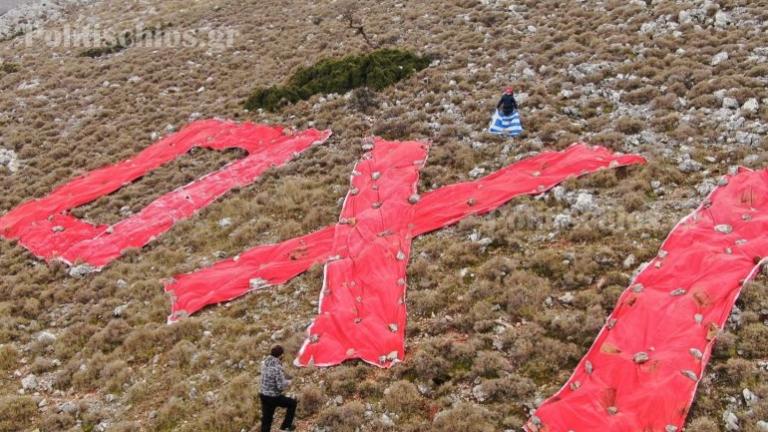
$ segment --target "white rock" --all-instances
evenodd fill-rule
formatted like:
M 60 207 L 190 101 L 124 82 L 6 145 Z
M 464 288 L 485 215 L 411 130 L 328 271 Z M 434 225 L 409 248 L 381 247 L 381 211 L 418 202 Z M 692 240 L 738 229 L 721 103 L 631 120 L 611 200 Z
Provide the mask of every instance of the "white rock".
M 43 331 L 38 334 L 36 338 L 38 342 L 45 345 L 49 345 L 56 341 L 56 339 L 57 339 L 55 335 L 47 331 Z
M 733 230 L 732 226 L 728 224 L 719 224 L 714 227 L 715 231 L 716 231 L 723 234 L 730 234 Z
M 749 146 L 753 147 L 759 145 L 761 139 L 760 135 L 753 133 L 738 130 L 735 135 L 735 139 L 737 143 L 745 146 Z
M 484 390 L 481 384 L 478 384 L 472 388 L 472 393 L 475 398 L 478 402 L 482 402 L 486 400 L 488 396 L 486 392 Z
M 394 427 L 395 425 L 394 421 L 385 413 L 381 415 L 381 422 L 383 426 L 388 427 Z
M 218 225 L 223 228 L 227 227 L 232 225 L 232 221 L 231 218 L 226 217 L 219 220 Z
M 551 192 L 554 197 L 558 202 L 562 202 L 566 197 L 566 189 L 562 186 L 557 186 L 553 188 L 552 188 Z
M 269 286 L 269 282 L 261 278 L 252 278 L 254 279 L 250 279 L 249 284 L 251 290 L 255 290 L 263 288 Z
M 729 24 L 730 20 L 730 18 L 728 14 L 722 11 L 717 11 L 714 18 L 715 26 L 720 28 L 725 27 Z
M 757 402 L 759 398 L 750 390 L 746 388 L 744 388 L 742 392 L 743 397 L 747 406 L 751 407 L 752 406 Z
M 724 51 L 719 53 L 712 57 L 711 64 L 712 65 L 714 66 L 719 64 L 729 59 L 729 54 Z
M 114 308 L 112 313 L 114 317 L 119 317 L 123 316 L 124 313 L 128 306 L 127 304 L 123 304 L 118 306 Z
M 739 431 L 740 429 L 737 416 L 731 411 L 728 410 L 723 413 L 723 422 L 724 420 L 726 430 L 731 431 Z
M 761 420 L 756 423 L 758 430 L 760 430 L 762 432 L 768 432 L 768 421 Z
M 686 24 L 691 22 L 692 20 L 692 16 L 690 12 L 686 10 L 683 10 L 678 13 L 678 23 L 682 24 Z
M 759 106 L 758 100 L 755 98 L 750 98 L 742 105 L 741 110 L 745 113 L 754 114 L 758 112 Z
M 592 193 L 582 192 L 577 195 L 576 201 L 573 205 L 573 208 L 582 213 L 588 212 L 594 210 L 596 207 Z
M 23 389 L 28 391 L 32 391 L 36 389 L 38 385 L 37 379 L 35 375 L 33 374 L 29 374 L 21 380 L 21 384 Z
M 475 167 L 469 172 L 469 176 L 472 178 L 476 178 L 479 177 L 485 173 L 485 169 L 481 167 Z
M 39 80 L 35 79 L 30 81 L 29 82 L 25 81 L 18 85 L 17 90 L 28 90 L 33 89 L 39 86 Z
M 94 268 L 87 264 L 83 264 L 71 267 L 69 271 L 69 275 L 76 278 L 81 278 L 91 273 L 95 272 Z
M 573 224 L 571 216 L 565 213 L 560 214 L 556 215 L 553 222 L 556 228 L 561 230 L 569 228 Z
M 623 268 L 628 269 L 634 266 L 636 262 L 636 257 L 632 254 L 630 254 L 623 262 Z
M 71 401 L 67 401 L 59 405 L 58 408 L 59 411 L 62 412 L 69 414 L 74 414 L 78 411 L 78 407 L 75 403 Z
M 13 150 L 0 148 L 0 166 L 2 166 L 12 173 L 18 172 L 19 164 L 17 154 Z
M 722 103 L 722 107 L 726 109 L 734 110 L 739 108 L 739 104 L 737 100 L 735 98 L 729 97 L 724 97 Z
M 694 160 L 690 159 L 690 155 L 685 154 L 682 161 L 678 164 L 678 168 L 681 172 L 686 173 L 691 173 L 702 170 L 702 165 L 698 162 Z
M 572 303 L 575 299 L 575 295 L 571 292 L 567 292 L 557 298 L 559 301 L 565 304 L 572 304 Z

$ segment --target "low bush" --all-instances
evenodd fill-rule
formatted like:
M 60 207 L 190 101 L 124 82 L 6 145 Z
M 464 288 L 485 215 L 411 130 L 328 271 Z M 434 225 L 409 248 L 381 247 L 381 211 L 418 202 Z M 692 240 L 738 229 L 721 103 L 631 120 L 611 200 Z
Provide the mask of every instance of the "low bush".
M 356 88 L 365 87 L 376 90 L 380 90 L 403 79 L 427 67 L 431 61 L 428 57 L 422 57 L 407 51 L 392 49 L 382 49 L 366 54 L 349 56 L 339 59 L 329 59 L 323 60 L 312 66 L 299 69 L 290 79 L 287 85 L 258 89 L 245 101 L 245 108 L 251 110 L 262 108 L 273 112 L 284 105 L 308 99 L 316 94 L 344 93 Z
M 31 418 L 37 413 L 37 405 L 31 397 L 25 396 L 6 396 L 0 400 L 0 432 L 13 432 L 23 430 L 29 426 Z
M 437 414 L 434 423 L 434 430 L 440 432 L 456 431 L 471 432 L 491 432 L 496 430 L 494 424 L 489 420 L 490 414 L 485 408 L 471 403 L 460 403 L 455 407 Z
M 340 406 L 333 406 L 328 408 L 320 413 L 317 424 L 319 426 L 324 427 L 328 430 L 336 432 L 354 432 L 363 423 L 364 419 L 365 406 L 360 401 L 353 401 Z
M 4 371 L 12 369 L 16 365 L 18 358 L 18 352 L 13 346 L 9 345 L 2 345 L 0 348 L 0 371 Z

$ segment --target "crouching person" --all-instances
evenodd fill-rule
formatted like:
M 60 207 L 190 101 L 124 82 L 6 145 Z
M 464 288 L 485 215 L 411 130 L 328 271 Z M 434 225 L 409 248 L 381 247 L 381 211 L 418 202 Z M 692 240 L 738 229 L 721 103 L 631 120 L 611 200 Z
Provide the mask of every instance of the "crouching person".
M 286 408 L 286 414 L 283 422 L 280 428 L 281 431 L 294 431 L 293 421 L 297 404 L 296 400 L 283 395 L 284 388 L 291 383 L 286 377 L 280 360 L 284 351 L 282 347 L 278 345 L 271 349 L 271 352 L 262 363 L 261 374 L 260 397 L 262 409 L 261 428 L 261 432 L 270 432 L 276 408 L 281 407 Z

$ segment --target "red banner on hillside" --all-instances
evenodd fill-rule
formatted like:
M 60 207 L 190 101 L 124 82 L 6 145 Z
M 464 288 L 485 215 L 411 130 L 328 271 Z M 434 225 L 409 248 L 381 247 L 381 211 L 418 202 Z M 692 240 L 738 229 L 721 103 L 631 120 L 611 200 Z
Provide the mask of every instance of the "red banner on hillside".
M 400 220 L 384 219 L 381 223 L 393 225 L 389 229 L 392 239 L 398 239 L 403 258 L 397 265 L 404 265 L 408 257 L 407 239 L 455 223 L 470 215 L 488 213 L 517 196 L 540 194 L 567 179 L 604 169 L 646 162 L 642 157 L 635 155 L 617 155 L 602 147 L 576 144 L 565 150 L 546 152 L 514 163 L 479 180 L 446 186 L 420 196 L 414 192 L 405 198 L 401 192 L 394 201 Z M 171 321 L 209 305 L 233 299 L 250 291 L 286 282 L 315 264 L 322 264 L 337 253 L 342 240 L 335 234 L 349 231 L 350 216 L 344 213 L 341 228 L 337 224 L 308 235 L 271 245 L 258 246 L 234 258 L 222 261 L 208 268 L 189 274 L 176 276 L 165 288 L 173 297 Z M 361 339 L 346 337 L 346 346 L 335 344 L 326 353 L 304 348 L 297 364 L 308 364 L 311 357 L 317 365 L 336 364 L 345 358 L 360 357 L 380 366 L 390 366 L 394 361 L 402 359 L 402 351 L 397 343 L 376 345 L 386 339 L 378 339 L 378 333 L 371 333 Z M 404 321 L 387 311 L 400 311 L 404 287 L 398 284 L 379 298 L 378 310 L 365 309 L 367 315 L 380 314 L 376 319 L 387 324 L 377 326 L 399 337 L 404 328 Z M 390 252 L 383 244 L 378 254 L 354 261 L 361 269 L 370 269 Z M 350 322 L 343 325 L 355 326 L 359 296 L 364 302 L 367 296 L 359 295 L 350 303 L 343 303 Z M 382 277 L 388 280 L 395 277 L 405 285 L 404 270 L 397 266 Z M 316 333 L 317 326 L 310 329 L 310 340 L 322 341 L 325 335 Z M 378 348 L 362 356 L 359 349 L 363 345 Z M 395 143 L 388 143 L 381 148 L 397 153 Z M 399 186 L 414 182 L 412 171 Z M 360 236 L 351 243 L 357 245 L 365 244 Z M 373 223 L 368 219 L 368 225 L 355 225 L 356 230 Z M 363 190 L 355 185 L 353 176 L 353 190 Z M 383 263 L 376 268 L 389 268 Z M 383 206 L 386 202 L 374 201 Z
M 697 387 L 709 358 L 715 338 L 727 319 L 744 283 L 756 275 L 768 251 L 768 172 L 742 169 L 741 173 L 726 178 L 727 184 L 716 189 L 697 210 L 678 223 L 661 247 L 657 256 L 636 276 L 622 296 L 593 345 L 563 388 L 540 406 L 526 426 L 527 432 L 614 431 L 681 431 Z
M 168 230 L 176 223 L 191 216 L 233 188 L 245 186 L 253 182 L 268 168 L 284 164 L 314 144 L 324 142 L 331 135 L 330 131 L 310 130 L 296 134 L 288 133 L 281 127 L 213 120 L 193 122 L 177 133 L 170 135 L 147 148 L 131 159 L 90 172 L 58 187 L 46 197 L 21 204 L 0 219 L 0 236 L 17 241 L 35 255 L 46 260 L 60 260 L 70 264 L 78 262 L 88 264 L 95 270 L 101 268 L 120 256 L 125 249 L 141 247 Z M 194 147 L 215 149 L 240 148 L 248 152 L 248 156 L 232 163 L 187 185 L 161 196 L 138 213 L 113 225 L 94 225 L 69 215 L 70 210 L 116 191 L 162 165 L 179 157 Z

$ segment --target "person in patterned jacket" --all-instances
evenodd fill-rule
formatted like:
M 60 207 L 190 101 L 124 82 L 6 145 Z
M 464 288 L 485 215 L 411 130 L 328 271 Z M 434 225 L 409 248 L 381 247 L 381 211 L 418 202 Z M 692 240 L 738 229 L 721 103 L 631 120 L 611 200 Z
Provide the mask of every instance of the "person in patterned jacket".
M 281 407 L 286 408 L 287 412 L 283 422 L 280 428 L 281 431 L 294 431 L 293 421 L 297 404 L 297 400 L 283 395 L 284 389 L 290 384 L 290 380 L 286 377 L 280 360 L 284 351 L 282 347 L 278 345 L 272 348 L 270 355 L 266 357 L 262 364 L 261 371 L 261 381 L 259 397 L 260 397 L 262 408 L 261 432 L 270 432 L 276 407 Z

